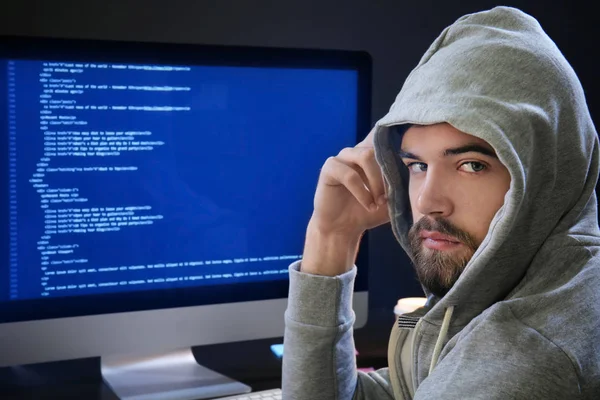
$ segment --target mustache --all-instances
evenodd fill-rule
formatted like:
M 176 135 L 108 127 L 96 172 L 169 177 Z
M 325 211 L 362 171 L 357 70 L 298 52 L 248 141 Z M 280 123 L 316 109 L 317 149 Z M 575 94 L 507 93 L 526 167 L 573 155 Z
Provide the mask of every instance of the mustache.
M 437 218 L 433 219 L 428 217 L 423 217 L 411 227 L 409 231 L 409 238 L 412 242 L 416 241 L 421 242 L 422 240 L 419 234 L 422 230 L 435 231 L 445 235 L 452 236 L 465 245 L 474 251 L 478 249 L 478 245 L 474 238 L 467 232 L 462 230 L 454 225 L 446 219 L 442 218 Z

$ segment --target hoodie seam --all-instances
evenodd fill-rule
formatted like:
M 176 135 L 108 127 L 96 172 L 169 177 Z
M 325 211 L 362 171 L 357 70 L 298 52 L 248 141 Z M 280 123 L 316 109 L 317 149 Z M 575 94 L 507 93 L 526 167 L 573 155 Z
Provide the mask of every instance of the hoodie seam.
M 517 317 L 509 303 L 508 305 L 508 309 L 512 315 L 518 322 L 527 327 L 533 330 L 548 342 L 550 343 L 561 352 L 561 353 L 569 362 L 577 381 L 579 394 L 582 394 L 582 384 L 580 376 L 575 366 L 575 363 L 569 355 L 564 349 L 549 338 L 543 334 L 536 328 L 530 325 L 525 323 L 524 321 Z
M 422 329 L 416 330 L 420 327 L 419 323 L 422 323 L 423 320 L 420 321 L 415 328 L 414 336 L 413 338 L 412 353 L 411 357 L 413 362 L 413 377 L 412 375 L 413 382 L 413 386 L 415 393 L 417 389 L 421 380 L 419 375 L 420 369 L 419 356 L 419 352 L 421 344 L 423 338 L 423 334 Z
M 570 245 L 574 247 L 575 247 L 579 246 L 584 248 L 590 258 L 594 257 L 588 245 L 586 245 L 583 243 L 576 237 L 572 235 L 569 235 L 569 237 L 570 237 L 577 242 L 577 245 Z

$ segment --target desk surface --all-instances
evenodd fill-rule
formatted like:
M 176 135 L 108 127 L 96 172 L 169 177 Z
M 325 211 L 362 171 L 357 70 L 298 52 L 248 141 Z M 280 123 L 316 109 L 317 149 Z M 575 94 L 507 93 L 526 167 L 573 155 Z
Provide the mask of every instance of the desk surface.
M 0 369 L 0 399 L 55 399 L 118 400 L 114 393 L 102 380 L 100 373 L 100 358 L 95 358 L 74 360 Z M 193 348 L 194 355 L 199 363 L 204 366 L 251 386 L 256 391 L 281 387 L 281 360 L 270 351 L 271 344 L 282 343 L 282 338 L 269 339 L 209 346 L 202 346 Z M 376 323 L 355 331 L 355 341 L 359 354 L 357 361 L 359 367 L 381 368 L 386 366 L 387 341 L 393 318 L 391 316 L 389 323 Z

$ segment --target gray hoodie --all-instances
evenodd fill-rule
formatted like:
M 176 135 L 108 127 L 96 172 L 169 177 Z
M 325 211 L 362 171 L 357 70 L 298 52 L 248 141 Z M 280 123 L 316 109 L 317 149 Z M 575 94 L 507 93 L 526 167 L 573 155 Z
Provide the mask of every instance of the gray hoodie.
M 581 86 L 572 68 L 535 19 L 514 8 L 499 7 L 462 17 L 442 32 L 412 71 L 388 114 L 376 123 L 375 150 L 388 187 L 391 222 L 396 239 L 411 257 L 406 235 L 412 223 L 407 190 L 407 172 L 397 155 L 398 133 L 409 124 L 430 124 L 445 122 L 490 144 L 511 174 L 511 186 L 484 239 L 454 287 L 442 298 L 408 315 L 401 316 L 393 328 L 388 351 L 389 368 L 366 374 L 356 370 L 352 330 L 354 315 L 351 306 L 353 282 L 357 269 L 333 278 L 300 273 L 298 262 L 290 267 L 289 305 L 287 310 L 282 385 L 285 399 L 600 399 L 600 237 L 595 190 L 599 169 L 598 139 Z

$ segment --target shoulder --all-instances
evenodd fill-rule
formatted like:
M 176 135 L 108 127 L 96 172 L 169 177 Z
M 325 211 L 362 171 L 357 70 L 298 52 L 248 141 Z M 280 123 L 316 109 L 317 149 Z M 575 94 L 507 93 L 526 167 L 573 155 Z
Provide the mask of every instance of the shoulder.
M 529 326 L 518 319 L 506 304 L 496 304 L 450 340 L 443 353 L 440 361 L 428 379 L 424 380 L 418 391 L 423 397 L 454 399 L 465 398 L 480 399 L 574 399 L 581 398 L 580 379 L 572 360 L 563 350 L 533 327 Z

